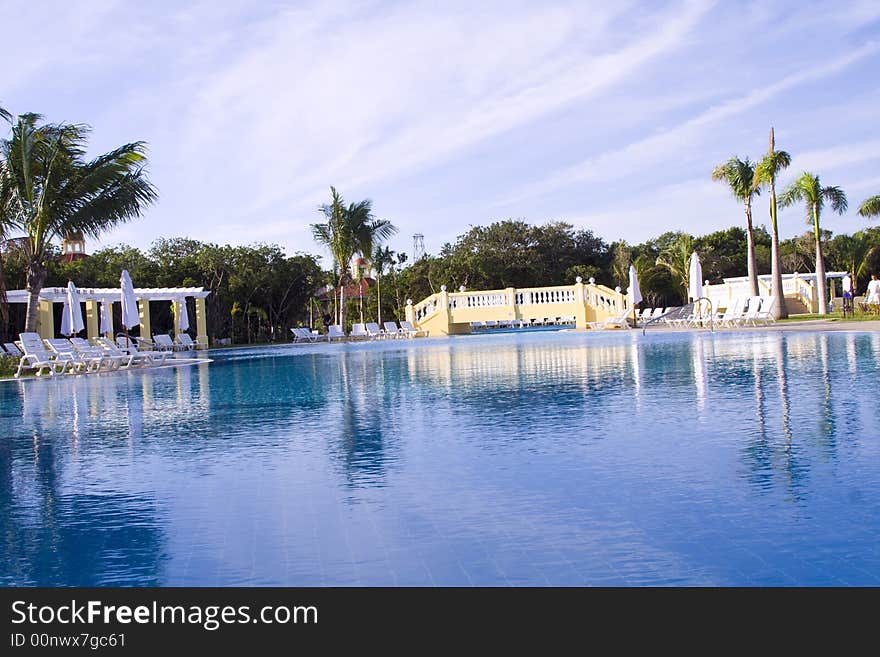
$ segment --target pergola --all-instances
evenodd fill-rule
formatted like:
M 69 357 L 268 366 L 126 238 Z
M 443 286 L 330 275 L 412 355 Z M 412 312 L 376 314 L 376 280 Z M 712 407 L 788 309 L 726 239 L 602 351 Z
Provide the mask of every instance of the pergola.
M 187 298 L 195 298 L 197 342 L 204 347 L 208 347 L 205 298 L 211 293 L 200 286 L 189 288 L 135 288 L 134 293 L 138 301 L 141 336 L 152 337 L 149 301 L 166 301 L 173 305 L 176 317 Z M 86 307 L 86 327 L 88 338 L 99 337 L 99 310 L 98 303 L 112 304 L 121 302 L 121 290 L 117 288 L 77 288 L 78 293 Z M 48 287 L 41 290 L 38 323 L 38 331 L 43 338 L 55 338 L 53 304 L 66 302 L 67 296 L 67 287 Z M 7 291 L 7 303 L 12 304 L 24 304 L 28 302 L 29 292 L 25 290 Z M 113 338 L 113 330 L 106 336 Z M 112 322 L 112 312 L 109 320 Z

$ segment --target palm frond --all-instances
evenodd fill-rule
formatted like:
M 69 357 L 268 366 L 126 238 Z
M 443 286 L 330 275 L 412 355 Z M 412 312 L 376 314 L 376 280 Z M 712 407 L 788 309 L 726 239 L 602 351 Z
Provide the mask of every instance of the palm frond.
M 865 217 L 880 216 L 880 195 L 876 195 L 865 200 L 860 206 L 858 211 L 859 215 Z
M 844 191 L 838 186 L 827 186 L 821 189 L 821 197 L 830 203 L 832 210 L 842 215 L 848 210 L 848 200 Z

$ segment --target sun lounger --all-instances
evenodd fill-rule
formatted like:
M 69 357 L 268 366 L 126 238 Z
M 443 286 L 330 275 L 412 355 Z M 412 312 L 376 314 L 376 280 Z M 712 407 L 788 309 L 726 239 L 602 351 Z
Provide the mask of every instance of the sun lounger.
M 148 366 L 153 364 L 153 359 L 149 356 L 143 354 L 131 353 L 122 350 L 111 340 L 105 337 L 94 338 L 95 345 L 103 350 L 106 354 L 119 359 L 123 367 L 129 368 L 135 366 Z
M 201 346 L 198 342 L 192 340 L 192 339 L 188 333 L 182 332 L 175 337 L 175 343 L 181 347 L 181 350 L 190 351 L 198 350 Z
M 125 344 L 127 338 L 117 336 L 117 345 L 119 349 L 130 354 L 145 357 L 150 365 L 162 365 L 169 355 L 169 352 L 163 352 L 147 350 L 141 350 L 141 343 L 148 341 L 134 339 L 130 339 L 128 345 Z
M 13 343 L 5 343 L 3 346 L 7 355 L 11 357 L 20 357 L 24 353 Z
M 589 327 L 594 330 L 600 330 L 617 327 L 619 328 L 630 329 L 628 319 L 631 311 L 626 311 L 615 317 L 606 319 L 606 320 L 588 323 Z
M 400 323 L 401 331 L 405 336 L 410 338 L 421 337 L 428 337 L 428 332 L 424 330 L 418 329 L 410 322 L 405 320 L 401 320 Z
M 368 334 L 364 323 L 353 323 L 350 337 L 354 339 L 369 339 L 369 334 Z
M 761 297 L 761 306 L 755 318 L 755 322 L 760 322 L 767 326 L 771 322 L 775 323 L 776 319 L 772 314 L 776 301 L 775 295 L 770 297 Z
M 319 336 L 312 333 L 308 328 L 300 327 L 290 329 L 293 334 L 295 343 L 302 342 L 315 342 Z
M 379 327 L 378 323 L 372 322 L 370 323 L 365 323 L 365 328 L 368 335 L 370 339 L 381 339 L 386 337 L 386 335 L 382 328 Z
M 116 370 L 124 366 L 128 367 L 128 359 L 124 354 L 112 355 L 101 348 L 91 344 L 86 339 L 75 337 L 70 339 L 70 343 L 79 355 L 89 358 L 100 360 L 99 369 Z
M 397 338 L 404 337 L 396 323 L 392 321 L 387 321 L 383 323 L 384 330 L 386 334 L 386 337 Z
M 181 349 L 180 345 L 175 344 L 170 336 L 166 334 L 158 334 L 153 336 L 153 343 L 157 351 L 177 351 Z
M 48 350 L 40 337 L 37 333 L 22 333 L 19 337 L 23 354 L 20 360 L 18 368 L 14 376 L 19 378 L 25 370 L 35 370 L 38 377 L 43 375 L 43 369 L 51 376 L 65 373 L 69 367 L 72 371 L 73 365 L 72 360 L 65 358 L 60 358 Z
M 346 336 L 342 329 L 340 325 L 330 325 L 328 328 L 328 332 L 327 337 L 328 341 L 339 340 L 344 340 Z
M 69 360 L 72 364 L 74 373 L 86 373 L 99 371 L 105 363 L 103 357 L 88 356 L 77 352 L 74 346 L 66 339 L 46 339 L 44 342 L 52 353 L 58 358 Z

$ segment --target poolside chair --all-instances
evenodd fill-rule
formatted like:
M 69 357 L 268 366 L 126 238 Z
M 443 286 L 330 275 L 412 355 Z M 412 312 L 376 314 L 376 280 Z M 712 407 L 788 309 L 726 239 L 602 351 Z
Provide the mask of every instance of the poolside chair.
M 365 323 L 365 329 L 369 338 L 372 339 L 381 339 L 387 337 L 383 329 L 379 327 L 378 323 L 371 322 L 369 323 Z
M 176 351 L 180 349 L 179 345 L 175 345 L 170 336 L 166 334 L 158 334 L 153 336 L 153 342 L 157 351 Z
M 37 333 L 23 333 L 18 336 L 23 354 L 20 360 L 18 368 L 14 376 L 18 379 L 25 370 L 35 370 L 38 377 L 43 375 L 43 369 L 51 376 L 64 373 L 70 368 L 74 368 L 71 359 L 57 357 L 48 350 Z
M 129 363 L 127 358 L 124 354 L 113 355 L 101 348 L 89 343 L 88 341 L 82 338 L 75 337 L 70 339 L 70 343 L 79 355 L 89 358 L 100 360 L 98 369 L 105 368 L 112 371 L 118 369 L 124 365 L 127 367 Z
M 762 302 L 761 296 L 754 296 L 750 298 L 749 296 L 747 309 L 740 321 L 740 325 L 745 326 L 750 324 L 756 327 L 756 323 Z
M 168 352 L 164 352 L 149 350 L 141 350 L 141 344 L 138 342 L 145 342 L 131 339 L 127 347 L 125 344 L 125 338 L 117 336 L 117 344 L 118 348 L 127 353 L 138 356 L 141 356 L 147 359 L 147 364 L 157 366 L 162 365 L 170 354 Z
M 734 323 L 742 313 L 743 305 L 743 300 L 738 297 L 728 304 L 724 312 L 716 315 L 715 320 L 719 326 L 732 326 Z
M 296 327 L 290 329 L 294 337 L 294 343 L 303 342 L 315 342 L 319 336 L 312 333 L 308 328 L 300 327 Z
M 602 321 L 590 322 L 588 324 L 591 329 L 596 330 L 600 330 L 618 327 L 619 328 L 630 329 L 628 318 L 630 314 L 629 310 L 623 312 L 616 317 L 606 319 Z
M 761 306 L 755 318 L 755 322 L 762 322 L 765 326 L 772 322 L 775 323 L 776 319 L 772 314 L 776 301 L 776 296 L 771 296 L 769 297 L 761 297 L 762 301 Z
M 328 341 L 339 340 L 343 340 L 347 337 L 343 331 L 340 325 L 329 325 L 328 330 L 327 337 Z
M 404 337 L 401 332 L 401 330 L 395 322 L 391 321 L 387 321 L 383 323 L 384 330 L 386 334 L 386 337 L 397 338 Z
M 103 349 L 106 354 L 119 359 L 123 367 L 128 368 L 135 366 L 148 366 L 153 364 L 153 359 L 149 356 L 143 354 L 131 353 L 122 350 L 111 340 L 105 337 L 94 338 L 94 344 L 98 347 Z
M 104 363 L 103 357 L 96 357 L 79 354 L 69 340 L 65 339 L 53 339 L 45 339 L 44 342 L 51 352 L 55 354 L 57 358 L 69 360 L 72 364 L 74 373 L 85 373 L 96 372 L 101 369 Z
M 349 336 L 354 339 L 369 339 L 369 334 L 368 334 L 364 323 L 354 323 L 352 326 L 352 330 Z
M 418 329 L 410 322 L 405 320 L 401 320 L 400 323 L 401 331 L 405 336 L 410 338 L 419 337 L 428 337 L 428 331 Z
M 12 357 L 22 357 L 23 353 L 15 344 L 10 342 L 3 345 L 7 354 Z
M 190 351 L 198 350 L 201 346 L 199 343 L 193 340 L 188 333 L 183 332 L 176 335 L 174 342 L 180 346 L 181 350 Z

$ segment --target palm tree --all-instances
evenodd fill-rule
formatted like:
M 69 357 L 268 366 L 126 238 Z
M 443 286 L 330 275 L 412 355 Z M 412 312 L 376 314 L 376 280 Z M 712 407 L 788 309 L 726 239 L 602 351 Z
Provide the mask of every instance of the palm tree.
M 384 273 L 386 267 L 394 265 L 396 253 L 388 247 L 384 247 L 377 245 L 371 257 L 371 262 L 377 277 L 377 320 L 380 326 L 382 326 L 381 304 L 381 278 Z
M 6 323 L 8 319 L 8 308 L 7 303 L 5 278 L 3 264 L 3 248 L 8 235 L 8 232 L 11 227 L 11 223 L 5 213 L 6 204 L 5 199 L 9 192 L 7 186 L 3 184 L 3 178 L 0 176 L 0 335 L 4 334 Z M 4 120 L 11 123 L 12 115 L 0 105 L 0 119 Z M 0 171 L 2 171 L 3 164 L 0 160 Z
M 880 216 L 880 195 L 876 195 L 865 200 L 861 205 L 858 212 L 861 216 L 865 217 Z
M 835 238 L 836 254 L 836 259 L 837 266 L 852 274 L 854 287 L 859 290 L 859 280 L 866 278 L 869 270 L 868 260 L 878 247 L 874 245 L 871 239 L 865 232 L 860 231 L 850 235 L 840 235 Z
M 656 266 L 666 269 L 669 273 L 678 292 L 683 300 L 687 302 L 690 269 L 689 268 L 691 255 L 694 249 L 693 240 L 690 235 L 681 234 L 678 239 L 658 256 L 655 262 Z
M 846 213 L 848 205 L 846 195 L 840 187 L 833 186 L 821 187 L 819 176 L 808 172 L 803 172 L 800 177 L 787 188 L 780 198 L 780 205 L 786 207 L 800 201 L 805 202 L 807 223 L 812 223 L 815 238 L 817 291 L 819 299 L 819 314 L 825 315 L 828 311 L 824 258 L 823 259 L 820 225 L 821 212 L 826 202 L 830 204 L 832 210 L 840 214 Z
M 773 307 L 773 314 L 776 319 L 788 317 L 782 283 L 777 215 L 776 180 L 778 173 L 790 165 L 791 157 L 786 151 L 775 151 L 775 144 L 774 131 L 771 126 L 770 133 L 768 154 L 755 166 L 754 184 L 756 188 L 764 185 L 768 186 L 770 193 L 770 214 L 772 231 L 771 236 L 771 294 L 777 298 L 777 302 Z
M 351 279 L 350 262 L 356 254 L 367 257 L 372 253 L 374 245 L 390 237 L 396 232 L 396 228 L 387 220 L 373 218 L 371 200 L 365 200 L 345 206 L 344 200 L 334 187 L 331 187 L 331 203 L 323 205 L 319 208 L 326 218 L 326 223 L 311 224 L 314 239 L 329 249 L 333 258 L 335 270 L 338 274 L 338 283 L 340 290 L 339 323 L 345 328 L 345 303 L 344 294 L 345 286 Z
M 39 294 L 44 285 L 49 247 L 54 239 L 76 233 L 96 238 L 104 232 L 139 215 L 157 197 L 156 190 L 147 180 L 145 146 L 143 142 L 129 143 L 89 161 L 85 157 L 89 127 L 82 125 L 60 124 L 38 124 L 43 118 L 36 114 L 23 114 L 14 123 L 11 139 L 0 141 L 0 196 L 3 207 L 0 213 L 12 227 L 25 234 L 26 287 L 29 292 L 25 331 L 35 331 L 37 327 Z
M 755 171 L 755 164 L 748 159 L 742 160 L 734 156 L 714 169 L 711 176 L 713 181 L 722 181 L 726 182 L 734 197 L 743 202 L 745 211 L 747 227 L 747 268 L 751 294 L 756 297 L 759 293 L 757 274 L 757 268 L 751 208 L 753 197 L 760 193 L 760 189 L 754 185 Z

